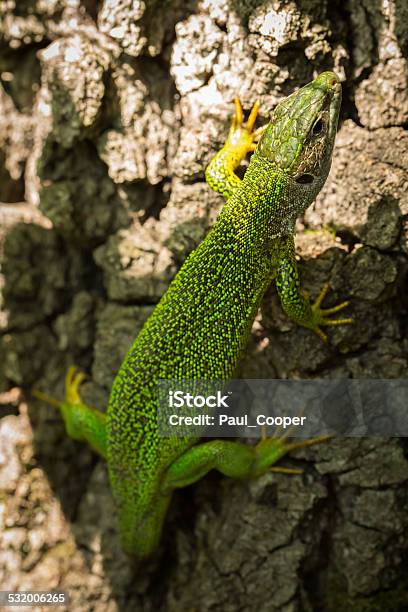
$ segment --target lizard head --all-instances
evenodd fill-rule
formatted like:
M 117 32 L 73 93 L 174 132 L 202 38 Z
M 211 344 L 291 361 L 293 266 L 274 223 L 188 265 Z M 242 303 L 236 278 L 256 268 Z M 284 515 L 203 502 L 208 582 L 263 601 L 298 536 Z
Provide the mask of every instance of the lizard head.
M 324 183 L 330 170 L 332 153 L 337 127 L 341 98 L 341 85 L 337 76 L 332 72 L 324 72 L 314 80 L 279 103 L 274 110 L 270 121 L 257 147 L 256 156 L 267 160 L 285 174 L 291 184 L 296 183 L 296 189 L 306 208 L 314 199 Z

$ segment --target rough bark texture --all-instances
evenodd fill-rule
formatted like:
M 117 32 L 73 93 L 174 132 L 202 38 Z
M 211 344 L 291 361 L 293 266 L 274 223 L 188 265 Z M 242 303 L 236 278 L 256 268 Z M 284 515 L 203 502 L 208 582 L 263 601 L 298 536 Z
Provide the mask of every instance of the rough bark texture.
M 0 1 L 0 204 L 3 298 L 1 315 L 0 522 L 0 589 L 67 589 L 74 610 L 265 611 L 401 611 L 407 609 L 408 543 L 407 447 L 402 440 L 341 440 L 297 454 L 286 463 L 304 467 L 304 477 L 268 475 L 251 483 L 236 483 L 213 474 L 174 497 L 161 549 L 150 565 L 133 569 L 119 548 L 114 510 L 104 466 L 86 447 L 68 440 L 55 410 L 25 400 L 18 388 L 28 391 L 32 384 L 61 396 L 66 367 L 74 362 L 90 374 L 82 392 L 85 400 L 104 409 L 112 379 L 128 347 L 188 252 L 201 241 L 223 202 L 204 183 L 204 167 L 224 139 L 237 92 L 247 110 L 258 97 L 261 102 L 261 122 L 266 121 L 276 101 L 324 69 L 335 69 L 344 81 L 344 103 L 332 170 L 327 186 L 299 225 L 298 241 L 304 285 L 314 296 L 328 279 L 335 289 L 329 300 L 350 297 L 355 325 L 331 331 L 327 347 L 309 332 L 294 326 L 281 314 L 273 287 L 265 297 L 240 374 L 249 377 L 407 377 L 408 360 L 407 315 L 408 159 L 408 6 L 406 0 L 199 0 L 193 1 L 79 0 Z

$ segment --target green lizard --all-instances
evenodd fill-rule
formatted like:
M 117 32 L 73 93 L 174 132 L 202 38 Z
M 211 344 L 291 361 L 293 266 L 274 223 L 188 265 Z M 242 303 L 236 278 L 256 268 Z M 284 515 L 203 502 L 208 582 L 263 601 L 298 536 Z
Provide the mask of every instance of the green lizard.
M 199 443 L 198 438 L 163 438 L 157 433 L 157 387 L 159 379 L 227 380 L 233 376 L 248 339 L 254 318 L 266 288 L 275 279 L 283 308 L 290 318 L 325 338 L 320 326 L 350 323 L 350 319 L 332 320 L 328 317 L 346 306 L 347 302 L 326 310 L 320 308 L 327 286 L 312 306 L 300 289 L 294 253 L 294 223 L 313 201 L 324 184 L 330 168 L 341 98 L 341 86 L 335 73 L 325 72 L 276 106 L 267 128 L 253 130 L 258 108 L 256 103 L 245 126 L 239 101 L 226 144 L 206 169 L 206 178 L 211 187 L 224 195 L 227 201 L 214 226 L 196 250 L 191 253 L 138 335 L 123 362 L 113 384 L 106 415 L 83 404 L 78 389 L 84 375 L 71 368 L 67 374 L 65 401 L 59 401 L 37 391 L 35 396 L 59 407 L 69 436 L 87 442 L 107 460 L 111 486 L 118 510 L 123 550 L 140 558 L 150 556 L 158 546 L 166 513 L 173 491 L 197 481 L 213 468 L 233 478 L 250 478 L 272 470 L 281 471 L 285 468 L 271 467 L 284 455 L 295 448 L 316 443 L 319 439 L 291 443 L 283 438 L 262 439 L 255 447 L 237 441 L 215 440 Z M 233 172 L 247 153 L 255 150 L 242 182 Z

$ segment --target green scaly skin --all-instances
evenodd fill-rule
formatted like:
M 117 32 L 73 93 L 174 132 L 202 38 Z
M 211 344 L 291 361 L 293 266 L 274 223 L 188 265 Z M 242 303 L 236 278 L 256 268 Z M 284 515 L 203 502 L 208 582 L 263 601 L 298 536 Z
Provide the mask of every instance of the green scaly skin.
M 282 468 L 271 468 L 282 456 L 295 448 L 322 441 L 318 439 L 290 444 L 282 438 L 263 439 L 255 448 L 239 442 L 216 440 L 201 443 L 195 438 L 163 438 L 157 434 L 157 384 L 159 379 L 227 379 L 233 376 L 248 339 L 254 318 L 265 290 L 275 277 L 283 307 L 290 318 L 322 335 L 320 325 L 349 323 L 350 319 L 332 321 L 326 316 L 343 308 L 346 303 L 324 311 L 320 307 L 325 290 L 313 306 L 301 292 L 294 255 L 293 236 L 295 221 L 313 201 L 323 185 L 329 172 L 341 98 L 341 88 L 336 75 L 327 71 L 277 106 L 266 129 L 252 131 L 258 109 L 255 105 L 246 125 L 242 125 L 242 111 L 238 101 L 227 143 L 206 169 L 206 177 L 211 187 L 224 194 L 227 201 L 214 227 L 196 250 L 189 256 L 129 350 L 114 382 L 106 416 L 82 403 L 77 390 L 83 376 L 70 369 L 66 379 L 67 397 L 62 403 L 37 391 L 35 395 L 60 407 L 69 435 L 86 441 L 107 459 L 111 486 L 118 510 L 122 543 L 126 552 L 140 558 L 150 556 L 158 546 L 167 509 L 174 489 L 193 483 L 213 468 L 233 478 L 250 478 L 271 470 L 286 471 Z M 233 171 L 248 151 L 255 150 L 254 139 L 262 135 L 242 182 Z

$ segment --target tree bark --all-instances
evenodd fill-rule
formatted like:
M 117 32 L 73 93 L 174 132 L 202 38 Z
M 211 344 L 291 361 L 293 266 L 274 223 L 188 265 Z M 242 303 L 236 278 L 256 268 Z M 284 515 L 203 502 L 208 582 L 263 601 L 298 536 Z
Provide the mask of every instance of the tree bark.
M 298 225 L 297 244 L 303 285 L 313 297 L 330 280 L 333 301 L 350 298 L 354 325 L 331 330 L 327 347 L 310 332 L 295 326 L 282 315 L 274 287 L 265 295 L 239 375 L 245 378 L 406 378 L 408 369 L 407 307 L 408 123 L 408 4 L 402 0 L 278 0 L 102 1 L 30 0 L 24 3 L 0 2 L 0 248 L 2 254 L 0 376 L 0 590 L 66 590 L 72 601 L 66 609 L 108 611 L 118 610 L 324 612 L 406 610 L 408 598 L 408 447 L 404 439 L 341 439 L 297 453 L 287 463 L 305 469 L 302 477 L 270 474 L 249 483 L 237 483 L 213 474 L 174 496 L 160 550 L 148 564 L 134 568 L 121 551 L 105 465 L 84 446 L 68 439 L 57 411 L 28 400 L 32 385 L 62 398 L 65 369 L 74 363 L 90 375 L 81 391 L 85 401 L 105 411 L 111 383 L 128 347 L 189 252 L 199 244 L 219 212 L 223 200 L 204 183 L 204 167 L 225 139 L 237 93 L 247 112 L 258 98 L 261 104 L 260 124 L 266 122 L 276 102 L 324 70 L 334 69 L 343 81 L 343 103 L 331 174 L 322 193 Z

